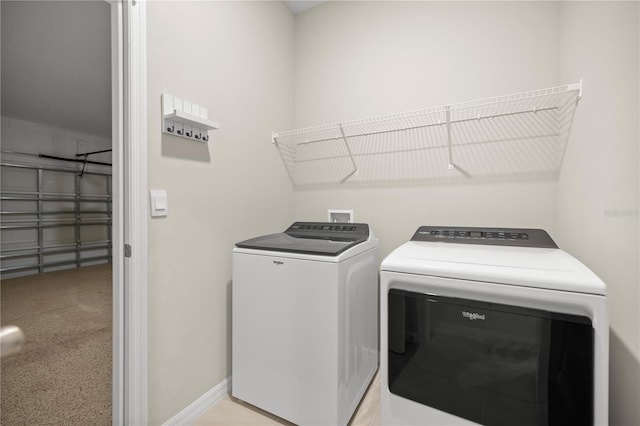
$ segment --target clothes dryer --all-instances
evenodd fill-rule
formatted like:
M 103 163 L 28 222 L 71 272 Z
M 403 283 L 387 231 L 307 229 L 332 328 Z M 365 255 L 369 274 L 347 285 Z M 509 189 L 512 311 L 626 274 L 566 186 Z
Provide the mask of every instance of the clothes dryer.
M 608 421 L 608 323 L 605 284 L 582 263 L 558 248 L 545 231 L 532 229 L 501 229 L 423 226 L 418 229 L 411 240 L 393 251 L 381 264 L 381 407 L 383 424 L 441 425 L 470 424 L 497 425 L 606 425 Z

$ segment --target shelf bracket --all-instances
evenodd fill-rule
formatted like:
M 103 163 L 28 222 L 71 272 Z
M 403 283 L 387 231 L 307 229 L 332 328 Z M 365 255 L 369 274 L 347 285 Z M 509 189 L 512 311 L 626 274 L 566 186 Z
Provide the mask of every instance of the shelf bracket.
M 450 171 L 455 169 L 452 156 L 452 149 L 451 126 L 451 118 L 450 114 L 451 108 L 448 104 L 446 107 L 446 119 L 447 135 L 448 157 L 449 161 L 448 162 L 448 168 Z
M 578 91 L 577 100 L 578 100 L 582 99 L 583 95 L 583 79 L 580 79 L 579 82 L 570 84 L 567 85 L 567 90 L 572 91 Z
M 347 140 L 347 138 L 344 132 L 342 124 L 339 124 L 339 129 L 342 137 L 344 141 L 345 145 L 346 148 L 354 170 L 341 180 L 340 182 L 343 183 L 352 176 L 356 175 L 356 177 L 359 173 L 359 172 L 357 167 Z

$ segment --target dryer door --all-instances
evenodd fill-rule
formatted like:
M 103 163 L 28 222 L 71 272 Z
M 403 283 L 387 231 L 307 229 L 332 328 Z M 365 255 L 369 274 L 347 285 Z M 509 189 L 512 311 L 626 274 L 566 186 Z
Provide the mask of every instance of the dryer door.
M 388 294 L 388 386 L 391 393 L 484 425 L 593 425 L 594 364 L 594 333 L 589 317 L 554 313 L 540 310 L 459 298 L 436 296 L 392 288 Z

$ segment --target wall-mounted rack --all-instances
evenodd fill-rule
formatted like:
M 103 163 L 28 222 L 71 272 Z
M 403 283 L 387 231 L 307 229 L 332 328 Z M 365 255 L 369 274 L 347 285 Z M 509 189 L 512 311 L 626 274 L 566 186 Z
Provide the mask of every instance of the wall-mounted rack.
M 208 120 L 208 111 L 206 108 L 167 94 L 162 94 L 162 132 L 168 134 L 201 142 L 207 142 L 209 139 L 209 130 L 219 129 L 219 124 L 215 122 Z
M 582 95 L 582 81 L 573 84 L 420 110 L 273 133 L 273 143 L 277 146 L 292 182 L 296 188 L 330 184 L 439 180 L 457 178 L 524 175 L 539 176 L 557 176 L 561 165 L 576 106 Z

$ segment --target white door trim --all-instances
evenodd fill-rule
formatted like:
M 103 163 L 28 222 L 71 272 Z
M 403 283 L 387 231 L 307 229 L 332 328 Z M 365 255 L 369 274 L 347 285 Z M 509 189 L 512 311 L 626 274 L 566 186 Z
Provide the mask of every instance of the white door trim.
M 124 113 L 123 102 L 124 98 L 123 63 L 123 20 L 122 3 L 118 1 L 109 1 L 111 12 L 111 69 L 112 91 L 111 103 L 112 107 L 112 252 L 113 308 L 112 317 L 113 321 L 112 334 L 112 425 L 124 425 L 124 334 L 123 330 L 124 320 L 123 298 L 124 280 L 124 263 L 123 202 L 123 165 Z
M 113 278 L 114 282 L 113 307 L 113 405 L 112 424 L 117 425 L 147 425 L 147 188 L 147 145 L 146 40 L 146 1 L 111 0 L 112 34 L 112 68 L 113 194 Z M 125 257 L 125 243 L 131 247 L 130 257 Z
M 125 43 L 124 67 L 125 73 L 125 153 L 124 157 L 125 185 L 125 225 L 124 229 L 125 243 L 131 246 L 131 256 L 125 258 L 124 277 L 124 309 L 125 313 L 124 336 L 125 357 L 124 410 L 124 425 L 147 425 L 147 210 L 147 104 L 146 1 L 125 1 L 124 23 Z

